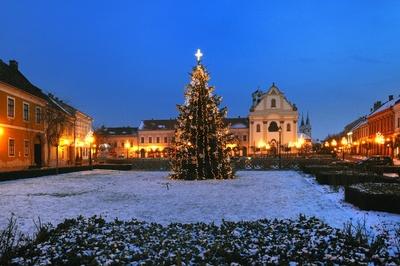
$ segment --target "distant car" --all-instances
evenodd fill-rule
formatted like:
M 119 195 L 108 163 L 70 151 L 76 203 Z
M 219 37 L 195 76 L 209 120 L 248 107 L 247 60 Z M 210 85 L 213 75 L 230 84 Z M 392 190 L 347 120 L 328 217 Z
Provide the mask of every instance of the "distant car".
M 358 163 L 358 165 L 363 167 L 376 166 L 393 166 L 393 160 L 391 157 L 387 156 L 372 156 Z

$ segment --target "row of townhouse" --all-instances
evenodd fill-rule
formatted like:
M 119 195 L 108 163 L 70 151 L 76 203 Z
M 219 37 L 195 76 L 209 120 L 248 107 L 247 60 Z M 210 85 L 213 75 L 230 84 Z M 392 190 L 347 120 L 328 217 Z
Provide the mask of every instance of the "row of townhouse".
M 74 164 L 79 161 L 87 160 L 88 158 L 90 144 L 84 141 L 85 136 L 89 135 L 92 130 L 92 118 L 67 104 L 63 102 L 51 94 L 46 94 L 39 88 L 31 83 L 19 70 L 18 63 L 14 60 L 10 60 L 8 64 L 0 60 L 0 170 L 13 169 L 21 169 L 31 167 L 37 167 Z M 61 131 L 57 135 L 56 143 L 54 143 L 54 137 L 50 139 L 56 127 L 52 125 L 50 114 L 59 114 L 66 119 L 62 124 L 62 129 L 58 128 Z M 59 128 L 60 123 L 55 123 Z
M 400 96 L 394 96 L 390 95 L 387 101 L 383 103 L 379 101 L 375 103 L 369 114 L 358 119 L 347 128 L 344 133 L 347 138 L 347 143 L 349 147 L 349 151 L 353 154 L 365 156 L 378 155 L 385 155 L 400 158 Z
M 176 121 L 175 119 L 155 120 L 143 120 L 138 128 L 132 127 L 102 127 L 96 130 L 96 141 L 99 145 L 98 154 L 99 157 L 127 158 L 163 158 L 168 157 L 170 146 L 173 141 Z M 229 118 L 225 119 L 226 123 L 230 125 L 230 131 L 235 136 L 235 140 L 229 147 L 233 155 L 239 155 L 246 156 L 249 148 L 248 143 L 249 126 L 248 118 L 239 118 Z
M 299 139 L 307 139 L 311 144 L 311 123 L 308 116 L 305 123 L 303 117 L 299 126 L 298 121 L 299 117 L 297 107 L 289 101 L 281 90 L 273 83 L 266 91 L 256 90 L 252 95 L 252 105 L 248 117 L 225 118 L 225 122 L 229 127 L 231 134 L 235 137 L 233 142 L 228 145 L 233 156 L 246 156 L 276 154 L 281 151 L 296 153 L 300 147 L 297 144 Z M 174 136 L 176 121 L 175 119 L 151 120 L 143 120 L 139 127 L 102 127 L 96 130 L 96 138 L 99 149 L 99 156 L 119 158 L 156 158 L 168 156 L 169 149 Z

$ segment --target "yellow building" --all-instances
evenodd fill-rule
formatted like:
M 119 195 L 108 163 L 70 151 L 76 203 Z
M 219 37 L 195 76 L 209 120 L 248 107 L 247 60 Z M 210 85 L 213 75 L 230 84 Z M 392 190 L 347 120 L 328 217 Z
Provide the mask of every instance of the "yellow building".
M 127 158 L 135 158 L 139 157 L 138 146 L 138 128 L 130 127 L 105 127 L 103 126 L 96 130 L 95 135 L 97 146 L 97 154 L 99 159 L 116 158 L 124 159 Z
M 51 104 L 50 106 L 65 114 L 67 118 L 67 122 L 58 144 L 58 156 L 56 155 L 57 151 L 57 146 L 50 146 L 50 161 L 49 165 L 53 166 L 57 164 L 56 160 L 58 159 L 58 165 L 60 166 L 80 164 L 88 162 L 95 150 L 94 144 L 92 123 L 93 119 L 88 115 L 80 111 L 49 93 L 48 97 Z
M 12 60 L 7 64 L 0 60 L 0 169 L 15 168 L 25 168 L 31 166 L 41 167 L 45 157 L 44 141 L 44 123 L 42 118 L 47 102 L 47 96 L 38 88 L 29 82 L 19 70 L 17 62 Z

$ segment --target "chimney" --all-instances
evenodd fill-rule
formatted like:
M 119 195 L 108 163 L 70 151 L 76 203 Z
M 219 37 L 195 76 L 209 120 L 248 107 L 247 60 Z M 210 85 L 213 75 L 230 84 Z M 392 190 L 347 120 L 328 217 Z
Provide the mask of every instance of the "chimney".
M 394 95 L 389 95 L 389 101 L 392 101 L 394 99 Z
M 9 60 L 9 66 L 14 70 L 18 70 L 18 62 L 15 60 Z
M 381 107 L 382 105 L 381 101 L 376 101 L 378 102 L 375 102 L 373 107 L 373 111 L 375 111 Z

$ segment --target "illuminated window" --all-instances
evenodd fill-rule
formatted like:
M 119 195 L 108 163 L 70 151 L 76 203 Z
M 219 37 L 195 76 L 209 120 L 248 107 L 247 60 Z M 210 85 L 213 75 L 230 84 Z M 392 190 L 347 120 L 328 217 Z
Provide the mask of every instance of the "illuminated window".
M 23 105 L 23 119 L 24 121 L 28 121 L 30 120 L 29 113 L 29 104 L 24 102 Z
M 262 125 L 258 124 L 256 126 L 256 132 L 261 132 L 261 126 Z
M 29 140 L 24 140 L 24 156 L 27 157 L 29 156 L 30 150 L 30 144 Z
M 35 120 L 37 124 L 40 124 L 42 120 L 42 111 L 40 107 L 36 107 L 35 114 Z
M 10 97 L 7 97 L 7 116 L 10 118 L 14 118 L 15 116 L 15 99 Z
M 9 139 L 8 144 L 8 154 L 10 157 L 14 157 L 15 155 L 15 139 Z
M 271 102 L 271 108 L 276 108 L 276 99 L 272 99 Z

